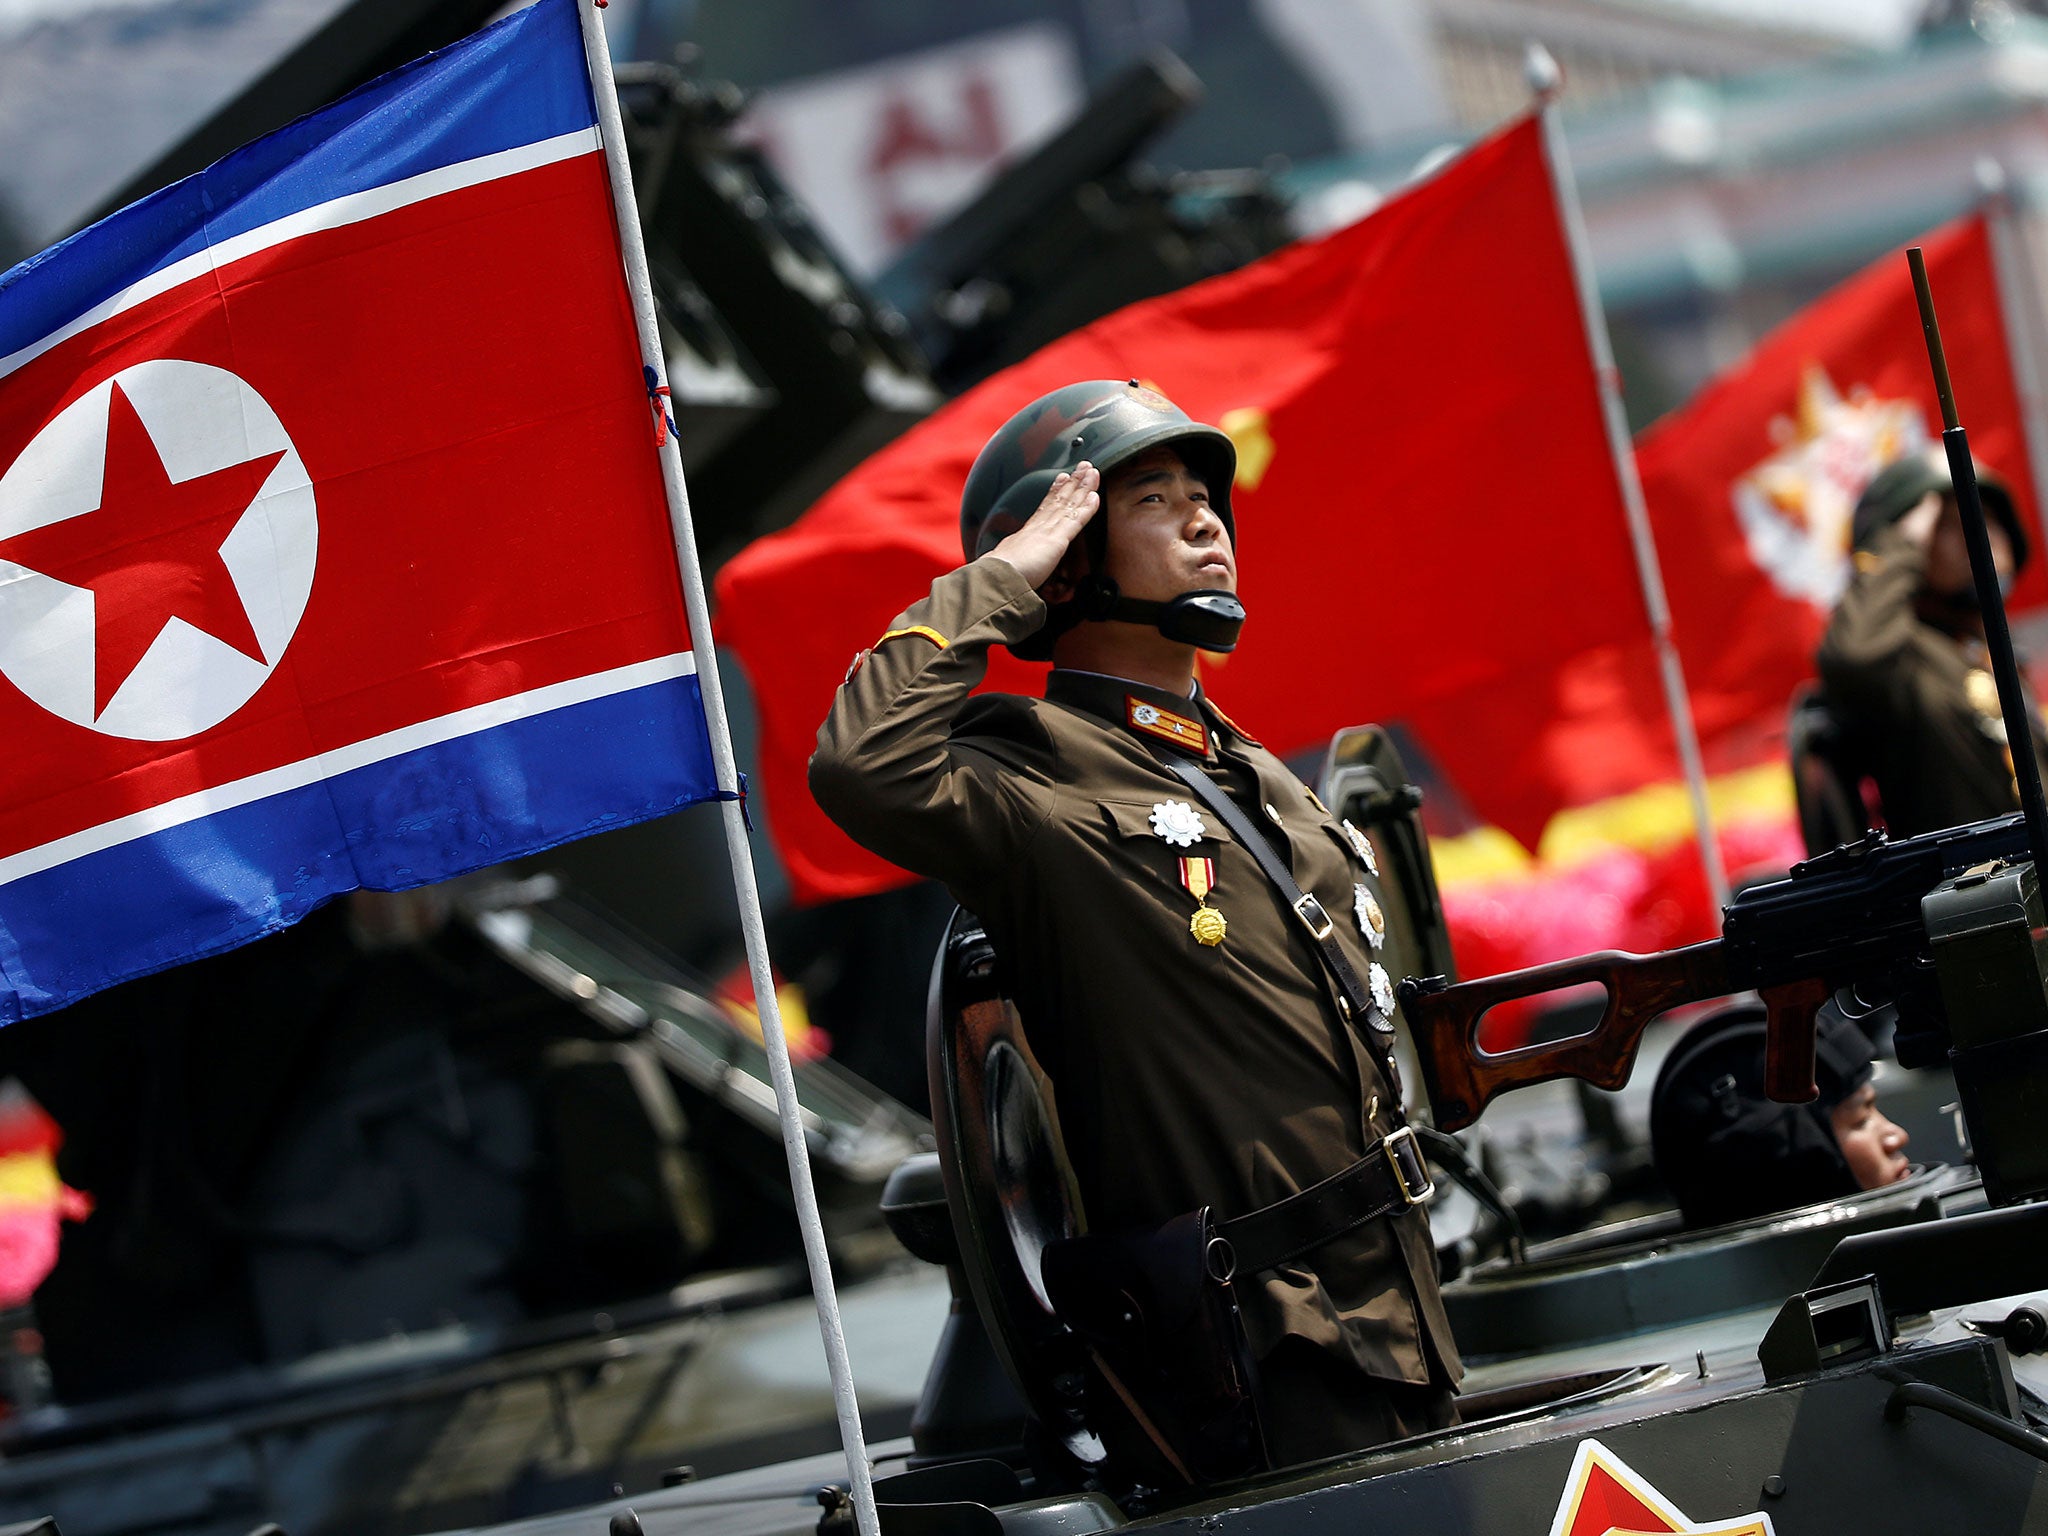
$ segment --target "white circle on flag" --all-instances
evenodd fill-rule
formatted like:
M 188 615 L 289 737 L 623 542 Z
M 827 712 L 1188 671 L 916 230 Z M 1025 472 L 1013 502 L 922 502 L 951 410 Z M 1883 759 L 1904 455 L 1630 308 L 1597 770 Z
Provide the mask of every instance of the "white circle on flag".
M 0 477 L 0 541 L 100 509 L 112 388 L 118 384 L 154 445 L 168 480 L 175 484 L 274 454 L 281 456 L 218 549 L 265 658 L 259 661 L 178 617 L 172 616 L 96 717 L 94 593 L 0 557 L 0 671 L 35 703 L 67 721 L 107 735 L 152 742 L 183 739 L 219 724 L 248 702 L 275 669 L 302 618 L 312 586 L 318 541 L 314 491 L 303 462 L 274 410 L 250 385 L 229 370 L 185 360 L 156 359 L 128 367 L 93 387 L 54 416 Z

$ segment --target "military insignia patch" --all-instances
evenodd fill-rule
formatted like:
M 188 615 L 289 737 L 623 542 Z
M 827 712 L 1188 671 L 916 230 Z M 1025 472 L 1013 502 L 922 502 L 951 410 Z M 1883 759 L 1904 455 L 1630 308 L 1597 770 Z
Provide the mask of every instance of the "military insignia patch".
M 1841 391 L 1818 364 L 1809 364 L 1802 375 L 1795 412 L 1772 422 L 1773 452 L 1730 486 L 1731 501 L 1751 558 L 1781 594 L 1808 601 L 1824 612 L 1838 601 L 1850 575 L 1850 541 L 1854 505 L 1871 479 L 1886 463 L 1927 450 L 1929 441 L 1919 405 L 1908 399 L 1882 399 L 1860 383 Z
M 1984 736 L 2002 747 L 2010 747 L 1996 682 L 1991 673 L 1981 668 L 1973 668 L 1965 675 L 1965 694 L 1967 702 L 1977 717 L 1977 725 Z
M 1374 895 L 1362 881 L 1354 884 L 1354 909 L 1359 928 L 1375 951 L 1384 946 L 1386 924 L 1384 914 Z
M 1256 747 L 1263 745 L 1247 732 L 1215 703 L 1214 699 L 1208 699 L 1208 706 L 1231 731 L 1249 744 Z M 1213 660 L 1222 660 L 1218 657 Z
M 1370 841 L 1348 818 L 1342 822 L 1343 830 L 1355 853 L 1371 874 L 1376 877 L 1379 873 L 1375 855 Z
M 1200 721 L 1147 701 L 1126 695 L 1127 721 L 1132 728 L 1196 753 L 1207 753 L 1207 732 Z
M 1596 1440 L 1588 1439 L 1580 1442 L 1548 1536 L 1607 1536 L 1611 1532 L 1625 1532 L 1635 1536 L 1775 1536 L 1769 1516 L 1759 1512 L 1708 1522 L 1691 1521 L 1649 1482 Z
M 891 630 L 883 634 L 876 642 L 877 647 L 891 640 L 902 638 L 915 638 L 924 639 L 940 649 L 945 649 L 948 643 L 945 637 L 930 626 L 915 625 Z
M 1370 966 L 1368 982 L 1374 1006 L 1383 1018 L 1391 1018 L 1396 1002 L 1394 987 L 1385 968 L 1376 962 Z
M 1156 835 L 1172 846 L 1189 847 L 1202 840 L 1206 833 L 1206 826 L 1200 814 L 1187 802 L 1167 801 L 1155 805 L 1150 814 L 1149 821 Z
M 2002 720 L 2002 710 L 1996 683 L 1992 674 L 1979 668 L 1974 668 L 1965 675 L 1965 690 L 1968 703 L 1979 715 Z

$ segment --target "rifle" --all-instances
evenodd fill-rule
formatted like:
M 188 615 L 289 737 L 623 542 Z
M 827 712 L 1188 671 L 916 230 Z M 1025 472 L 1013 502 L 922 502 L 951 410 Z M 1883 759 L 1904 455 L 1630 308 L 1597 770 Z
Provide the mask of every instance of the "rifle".
M 1571 1076 L 1612 1091 L 1627 1082 L 1647 1023 L 1673 1007 L 1753 989 L 1767 1006 L 1765 1091 L 1779 1102 L 1805 1102 L 1816 1097 L 1814 1014 L 1839 988 L 1897 1003 L 1904 1037 L 1944 1031 L 1945 1018 L 1922 901 L 1944 883 L 2028 858 L 2026 819 L 2013 815 L 1894 841 L 1880 831 L 1794 865 L 1787 879 L 1748 889 L 1726 908 L 1721 938 L 1649 956 L 1608 951 L 1450 986 L 1442 976 L 1405 980 L 1399 988 L 1403 1012 L 1417 1046 L 1424 1081 L 1439 1129 L 1468 1126 L 1504 1090 Z M 1484 1052 L 1477 1037 L 1485 1014 L 1497 1004 L 1590 982 L 1603 984 L 1609 999 L 1598 1026 L 1579 1037 L 1496 1053 Z

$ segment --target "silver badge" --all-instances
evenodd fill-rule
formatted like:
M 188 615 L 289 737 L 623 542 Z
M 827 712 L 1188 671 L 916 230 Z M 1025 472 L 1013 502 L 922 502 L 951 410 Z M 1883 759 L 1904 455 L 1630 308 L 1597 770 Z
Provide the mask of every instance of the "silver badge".
M 1394 987 L 1384 967 L 1376 962 L 1371 965 L 1369 975 L 1369 985 L 1374 1005 L 1383 1017 L 1391 1018 L 1396 1003 Z
M 1357 829 L 1349 819 L 1345 819 L 1342 824 L 1345 834 L 1357 856 L 1371 874 L 1377 877 L 1379 873 L 1372 845 L 1365 835 Z
M 1386 925 L 1384 914 L 1377 900 L 1363 882 L 1354 884 L 1354 909 L 1359 928 L 1375 952 L 1384 946 Z
M 1204 838 L 1206 827 L 1199 813 L 1188 802 L 1166 801 L 1155 805 L 1150 814 L 1150 824 L 1157 835 L 1168 844 L 1179 847 L 1190 847 Z
M 1132 708 L 1131 717 L 1134 723 L 1141 726 L 1149 726 L 1157 724 L 1160 718 L 1160 710 L 1150 703 L 1135 703 Z

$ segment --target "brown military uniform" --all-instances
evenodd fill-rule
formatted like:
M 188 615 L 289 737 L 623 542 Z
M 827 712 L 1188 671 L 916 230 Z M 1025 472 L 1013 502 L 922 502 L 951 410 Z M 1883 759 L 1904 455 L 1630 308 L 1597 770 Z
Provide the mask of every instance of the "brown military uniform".
M 1887 826 L 1895 836 L 1911 835 L 2010 813 L 2019 806 L 1990 663 L 1981 644 L 1961 641 L 1922 620 L 1914 607 L 1925 573 L 1925 553 L 1895 526 L 1878 535 L 1857 557 L 1854 575 L 1826 630 L 1816 659 L 1828 703 L 1855 739 L 1877 783 Z M 2048 750 L 2037 711 L 2029 707 L 2037 761 Z
M 1375 958 L 1355 896 L 1374 881 L 1346 831 L 1283 764 L 1206 702 L 1095 674 L 1055 671 L 1045 699 L 968 694 L 983 679 L 989 647 L 1034 633 L 1047 607 L 1012 565 L 987 556 L 940 579 L 851 673 L 821 731 L 809 778 L 818 802 L 850 834 L 883 857 L 940 880 L 985 923 L 1058 1097 L 1062 1128 L 1093 1230 L 1144 1229 L 1206 1204 L 1227 1219 L 1291 1195 L 1350 1165 L 1399 1119 L 1379 1031 L 1343 1025 L 1316 949 L 1252 858 L 1160 759 L 1178 751 L 1198 760 L 1289 860 L 1296 880 L 1329 910 L 1357 974 L 1368 977 Z M 1427 1221 L 1419 1209 L 1361 1229 L 1239 1287 L 1254 1350 L 1264 1361 L 1269 1437 L 1282 1461 L 1337 1451 L 1443 1421 L 1460 1366 L 1441 1306 Z M 1216 883 L 1206 902 L 1228 922 L 1222 942 L 1206 947 L 1189 930 L 1198 902 L 1182 882 L 1183 858 L 1211 859 Z M 1200 839 L 1183 848 L 1161 837 L 1153 813 L 1177 801 L 1201 817 Z

